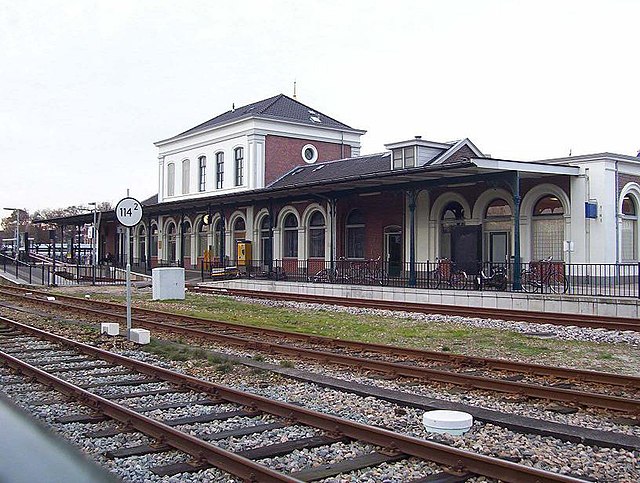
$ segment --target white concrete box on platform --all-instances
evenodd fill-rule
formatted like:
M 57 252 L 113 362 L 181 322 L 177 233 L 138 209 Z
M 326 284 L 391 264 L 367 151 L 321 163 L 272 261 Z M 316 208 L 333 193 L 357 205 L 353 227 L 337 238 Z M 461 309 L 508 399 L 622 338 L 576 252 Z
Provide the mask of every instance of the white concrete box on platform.
M 178 299 L 183 300 L 185 297 L 185 272 L 184 268 L 176 267 L 161 267 L 152 270 L 152 290 L 153 300 L 157 300 Z
M 145 329 L 130 329 L 130 340 L 135 343 L 142 344 L 148 344 L 150 341 L 150 332 Z
M 100 334 L 105 334 L 111 336 L 115 336 L 119 335 L 119 324 L 117 323 L 101 323 L 100 326 Z

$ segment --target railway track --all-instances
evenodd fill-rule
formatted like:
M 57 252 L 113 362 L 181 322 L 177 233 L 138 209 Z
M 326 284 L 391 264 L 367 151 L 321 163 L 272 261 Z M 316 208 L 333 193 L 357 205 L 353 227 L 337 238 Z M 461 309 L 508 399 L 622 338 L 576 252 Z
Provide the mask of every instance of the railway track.
M 106 351 L 0 317 L 0 358 L 3 364 L 25 377 L 33 379 L 80 402 L 89 409 L 86 413 L 69 416 L 63 422 L 91 422 L 112 420 L 118 423 L 90 436 L 102 437 L 123 432 L 138 431 L 150 437 L 155 443 L 122 448 L 111 452 L 110 457 L 121 458 L 176 449 L 190 455 L 193 460 L 154 468 L 156 475 L 167 475 L 196 471 L 213 466 L 247 481 L 313 481 L 334 475 L 412 457 L 435 464 L 433 473 L 415 481 L 449 482 L 464 481 L 472 476 L 481 475 L 506 481 L 577 482 L 582 480 L 455 448 L 376 427 L 365 425 L 201 380 Z M 297 449 L 325 446 L 346 441 L 355 441 L 376 447 L 369 454 L 287 474 L 269 467 L 270 458 L 289 454 Z M 314 435 L 237 451 L 224 449 L 213 443 L 225 439 L 294 425 L 308 427 Z M 252 418 L 252 424 L 198 438 L 196 429 L 182 430 L 178 427 L 238 417 Z M 188 392 L 193 397 L 180 403 L 140 407 L 126 402 L 142 395 L 177 394 Z M 169 419 L 151 415 L 178 407 L 200 409 L 195 415 Z M 5 390 L 20 381 L 3 382 Z
M 188 287 L 191 292 L 267 299 L 272 300 L 294 301 L 308 303 L 316 303 L 364 308 L 400 311 L 477 318 L 485 318 L 526 322 L 538 324 L 550 324 L 591 328 L 599 328 L 618 331 L 640 331 L 640 321 L 632 318 L 578 314 L 524 311 L 481 307 L 468 307 L 440 304 L 430 304 L 406 302 L 372 300 L 340 297 L 285 293 L 240 289 L 224 289 L 194 285 Z
M 245 326 L 145 309 L 134 308 L 133 315 L 134 324 L 158 331 L 166 331 L 203 341 L 209 341 L 282 356 L 307 359 L 325 364 L 329 363 L 355 368 L 359 370 L 405 377 L 433 383 L 450 384 L 482 390 L 556 401 L 579 407 L 593 407 L 617 411 L 636 417 L 640 414 L 640 378 L 636 377 L 507 361 L 499 359 L 471 357 L 390 346 L 368 344 Z M 52 301 L 41 298 L 45 295 L 33 292 L 27 299 L 21 290 L 11 289 L 0 293 L 66 311 L 70 310 L 119 321 L 125 320 L 124 306 L 117 304 L 57 295 L 58 300 Z

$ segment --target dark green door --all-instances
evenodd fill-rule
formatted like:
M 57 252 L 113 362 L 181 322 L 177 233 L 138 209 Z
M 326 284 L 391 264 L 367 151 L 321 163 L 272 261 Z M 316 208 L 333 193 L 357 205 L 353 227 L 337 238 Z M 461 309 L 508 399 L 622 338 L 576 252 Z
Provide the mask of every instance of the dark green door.
M 385 233 L 385 246 L 386 250 L 385 257 L 387 264 L 388 275 L 391 277 L 395 277 L 400 276 L 402 269 L 402 237 L 401 233 L 396 232 L 394 233 Z

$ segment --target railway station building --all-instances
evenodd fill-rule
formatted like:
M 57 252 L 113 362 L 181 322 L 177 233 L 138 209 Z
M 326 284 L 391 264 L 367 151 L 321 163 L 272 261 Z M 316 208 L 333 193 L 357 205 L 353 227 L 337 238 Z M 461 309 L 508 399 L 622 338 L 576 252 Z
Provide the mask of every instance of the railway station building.
M 237 264 L 239 243 L 244 251 L 250 242 L 253 266 L 271 272 L 275 264 L 285 272 L 302 267 L 310 274 L 337 260 L 381 260 L 387 272 L 417 274 L 420 264 L 446 258 L 474 273 L 482 263 L 524 263 L 548 258 L 568 264 L 629 264 L 639 262 L 640 157 L 606 153 L 531 161 L 496 159 L 483 153 L 469 138 L 446 142 L 411 135 L 401 140 L 390 139 L 383 153 L 360 154 L 361 138 L 366 131 L 352 127 L 283 94 L 226 112 L 172 137 L 158 141 L 158 194 L 144 201 L 144 217 L 127 242 L 119 231 L 113 213 L 103 213 L 99 231 L 99 259 L 110 253 L 121 261 L 129 242 L 134 266 L 180 265 L 193 270 L 205 262 L 213 266 Z M 88 216 L 56 220 L 67 224 L 91 222 Z

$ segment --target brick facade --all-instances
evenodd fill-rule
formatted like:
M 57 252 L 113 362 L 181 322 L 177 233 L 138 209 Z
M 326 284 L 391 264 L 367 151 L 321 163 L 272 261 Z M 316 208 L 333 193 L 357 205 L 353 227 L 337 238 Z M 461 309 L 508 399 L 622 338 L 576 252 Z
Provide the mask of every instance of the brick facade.
M 374 259 L 384 254 L 384 228 L 392 225 L 399 226 L 404 230 L 404 192 L 384 192 L 378 195 L 364 197 L 360 196 L 354 196 L 338 200 L 337 207 L 338 218 L 337 225 L 337 257 L 346 256 L 345 235 L 347 217 L 353 209 L 360 209 L 365 219 L 365 240 L 364 255 L 366 259 Z
M 442 164 L 449 164 L 464 161 L 464 157 L 465 158 L 469 159 L 477 156 L 467 145 L 463 146 Z
M 305 164 L 301 154 L 303 146 L 307 144 L 311 144 L 318 150 L 318 156 L 317 163 L 346 158 L 351 156 L 351 146 L 345 144 L 321 142 L 315 141 L 271 135 L 267 135 L 265 141 L 265 184 L 267 185 L 274 181 L 296 166 L 304 166 Z
M 634 182 L 640 184 L 640 177 L 638 176 L 626 174 L 619 173 L 618 176 L 618 194 L 617 192 L 618 198 L 624 187 L 629 183 Z

